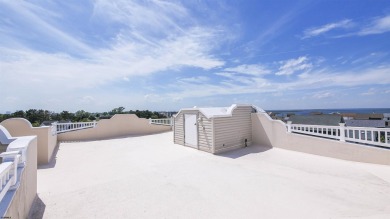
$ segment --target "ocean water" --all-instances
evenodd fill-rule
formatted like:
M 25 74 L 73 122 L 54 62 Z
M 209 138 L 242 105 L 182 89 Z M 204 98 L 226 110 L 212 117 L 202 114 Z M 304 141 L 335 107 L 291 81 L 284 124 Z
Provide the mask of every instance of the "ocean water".
M 342 113 L 350 113 L 369 114 L 376 113 L 381 114 L 386 113 L 390 113 L 390 108 L 352 108 L 348 109 L 311 109 L 291 110 L 266 110 L 266 112 L 273 112 L 279 114 L 286 115 L 289 113 L 293 113 L 296 115 L 310 115 L 310 113 L 315 112 L 322 112 L 323 114 Z

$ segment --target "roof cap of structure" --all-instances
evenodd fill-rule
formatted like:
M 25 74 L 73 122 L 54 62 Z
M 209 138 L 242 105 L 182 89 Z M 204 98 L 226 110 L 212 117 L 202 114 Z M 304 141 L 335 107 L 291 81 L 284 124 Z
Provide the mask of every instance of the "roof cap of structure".
M 232 116 L 232 113 L 234 109 L 240 106 L 250 106 L 256 110 L 256 112 L 265 112 L 264 110 L 256 106 L 249 104 L 233 104 L 229 107 L 201 107 L 187 108 L 181 110 L 179 111 L 186 110 L 194 110 L 194 109 L 198 110 L 208 118 L 219 117 L 227 117 Z

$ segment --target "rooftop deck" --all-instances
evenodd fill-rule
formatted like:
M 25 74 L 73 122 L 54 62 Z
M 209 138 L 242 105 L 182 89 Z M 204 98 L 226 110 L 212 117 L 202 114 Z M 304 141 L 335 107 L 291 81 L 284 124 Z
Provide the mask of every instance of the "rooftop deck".
M 35 206 L 35 216 L 42 214 L 44 218 L 259 218 L 344 218 L 348 217 L 369 218 L 390 218 L 390 166 L 359 163 L 340 160 L 274 148 L 253 146 L 219 155 L 214 155 L 178 145 L 172 143 L 172 132 L 154 135 L 88 142 L 61 143 L 55 159 L 52 163 L 38 168 L 38 195 L 43 203 Z

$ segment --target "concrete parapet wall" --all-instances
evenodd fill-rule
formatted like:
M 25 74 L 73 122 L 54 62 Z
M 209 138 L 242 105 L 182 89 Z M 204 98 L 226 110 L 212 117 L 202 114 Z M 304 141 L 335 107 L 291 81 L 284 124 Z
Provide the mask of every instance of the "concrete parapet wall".
M 52 135 L 51 131 L 51 127 L 32 127 L 31 123 L 27 120 L 22 118 L 12 118 L 4 121 L 0 123 L 0 124 L 6 128 L 13 137 L 36 135 L 38 138 L 38 165 L 49 163 L 52 157 L 55 148 L 57 144 L 57 135 Z
M 149 124 L 149 119 L 139 118 L 133 114 L 116 114 L 110 119 L 99 120 L 95 127 L 68 132 L 58 134 L 58 141 L 78 141 L 99 140 L 106 139 L 129 136 L 134 135 L 143 135 L 154 134 L 173 130 L 170 126 L 157 125 Z
M 10 193 L 11 200 L 5 215 L 4 214 L 4 218 L 28 218 L 29 212 L 35 199 L 37 195 L 37 138 L 34 136 L 23 137 L 26 138 L 30 138 L 27 148 L 26 164 L 22 173 L 20 177 L 20 184 L 18 188 L 14 191 L 10 191 L 6 194 Z
M 379 164 L 390 165 L 390 150 L 376 147 L 344 142 L 316 137 L 314 136 L 308 136 L 287 132 L 286 125 L 281 121 L 277 120 L 273 120 L 265 113 L 259 113 L 255 114 L 252 114 L 252 139 L 254 144 L 272 147 L 276 147 L 296 151 L 312 154 L 329 157 L 352 161 Z

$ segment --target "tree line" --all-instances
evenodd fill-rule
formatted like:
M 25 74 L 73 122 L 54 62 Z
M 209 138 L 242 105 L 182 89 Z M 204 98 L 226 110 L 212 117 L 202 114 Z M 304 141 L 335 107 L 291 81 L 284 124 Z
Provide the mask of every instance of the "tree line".
M 107 119 L 111 118 L 114 114 L 134 114 L 141 118 L 151 119 L 166 118 L 166 116 L 162 114 L 155 111 L 143 110 L 134 110 L 125 111 L 125 107 L 119 107 L 111 110 L 111 111 L 99 113 L 93 113 L 87 112 L 83 110 L 79 110 L 74 113 L 68 111 L 64 111 L 57 113 L 48 110 L 38 109 L 30 109 L 25 111 L 21 110 L 16 111 L 10 114 L 0 114 L 0 122 L 7 119 L 12 118 L 24 118 L 28 120 L 35 127 L 39 126 L 45 121 L 57 121 L 86 122 L 103 119 Z

